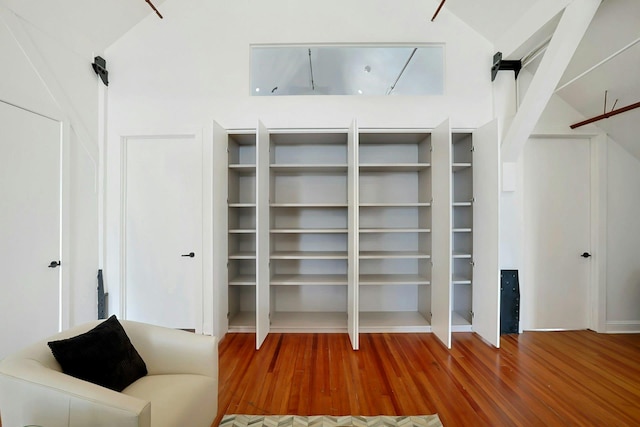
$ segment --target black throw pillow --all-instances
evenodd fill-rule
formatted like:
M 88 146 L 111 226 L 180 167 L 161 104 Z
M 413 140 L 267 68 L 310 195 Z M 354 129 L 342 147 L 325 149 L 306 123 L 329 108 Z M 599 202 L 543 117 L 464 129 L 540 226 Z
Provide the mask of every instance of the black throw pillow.
M 55 358 L 61 366 L 64 373 L 117 391 L 121 391 L 134 382 L 147 374 L 146 365 L 132 344 L 122 326 L 114 314 L 112 316 L 92 329 L 80 335 L 66 339 L 47 342 Z

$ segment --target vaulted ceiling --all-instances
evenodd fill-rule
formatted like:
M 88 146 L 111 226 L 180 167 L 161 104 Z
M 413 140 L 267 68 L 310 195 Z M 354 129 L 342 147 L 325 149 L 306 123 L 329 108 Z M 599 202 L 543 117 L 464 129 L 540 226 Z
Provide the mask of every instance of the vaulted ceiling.
M 603 0 L 586 33 L 571 60 L 556 90 L 557 94 L 577 111 L 587 118 L 603 114 L 605 91 L 607 91 L 607 111 L 612 110 L 615 100 L 617 109 L 640 101 L 640 0 Z M 497 43 L 510 26 L 542 0 L 448 0 L 444 6 L 491 42 Z M 640 109 L 636 109 L 595 123 L 640 160 Z M 537 64 L 533 61 L 531 69 Z
M 604 113 L 604 92 L 608 94 L 607 110 L 611 110 L 615 101 L 617 109 L 640 101 L 640 0 L 603 0 L 593 20 L 567 68 L 555 93 L 585 117 L 589 118 Z M 74 45 L 79 39 L 86 40 L 95 52 L 103 51 L 143 19 L 154 13 L 144 0 L 0 0 L 3 5 L 39 29 Z M 548 0 L 448 0 L 440 13 L 452 13 L 495 45 L 510 27 L 539 3 Z M 597 122 L 597 125 L 634 155 L 640 159 L 640 108 Z M 441 0 L 425 0 L 432 4 L 434 12 Z M 153 4 L 160 8 L 164 0 L 153 0 Z M 545 37 L 544 32 L 553 32 L 551 27 L 543 30 L 541 37 Z M 534 73 L 536 64 L 534 60 L 529 66 Z

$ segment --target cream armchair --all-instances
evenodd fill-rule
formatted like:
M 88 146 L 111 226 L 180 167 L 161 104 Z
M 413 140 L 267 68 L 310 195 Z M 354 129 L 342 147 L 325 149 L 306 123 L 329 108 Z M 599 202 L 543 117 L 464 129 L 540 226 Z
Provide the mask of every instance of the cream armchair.
M 218 359 L 216 338 L 136 322 L 120 320 L 131 342 L 146 364 L 148 374 L 119 392 L 64 374 L 46 342 L 75 336 L 94 328 L 100 321 L 91 322 L 55 335 L 31 346 L 0 361 L 0 415 L 3 427 L 34 425 L 49 427 L 114 427 L 210 427 L 217 413 Z

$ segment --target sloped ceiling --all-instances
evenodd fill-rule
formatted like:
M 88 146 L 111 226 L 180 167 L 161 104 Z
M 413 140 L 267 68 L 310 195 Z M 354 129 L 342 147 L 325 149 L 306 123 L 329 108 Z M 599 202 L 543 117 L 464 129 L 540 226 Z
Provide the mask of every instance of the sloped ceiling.
M 89 47 L 95 52 L 101 52 L 150 14 L 155 14 L 145 0 L 0 0 L 0 4 L 11 10 L 23 20 L 69 46 L 78 46 L 78 40 L 84 40 L 83 46 Z M 166 0 L 153 0 L 152 3 L 158 7 Z
M 604 95 L 607 90 L 607 111 L 611 110 L 617 98 L 616 109 L 640 101 L 640 16 L 640 0 L 604 0 L 564 73 L 556 92 L 562 99 L 587 118 L 599 115 L 604 112 Z M 448 0 L 444 6 L 490 41 L 496 43 L 501 35 L 539 0 Z M 640 160 L 640 108 L 594 123 L 614 139 Z M 573 123 L 567 123 L 567 127 Z

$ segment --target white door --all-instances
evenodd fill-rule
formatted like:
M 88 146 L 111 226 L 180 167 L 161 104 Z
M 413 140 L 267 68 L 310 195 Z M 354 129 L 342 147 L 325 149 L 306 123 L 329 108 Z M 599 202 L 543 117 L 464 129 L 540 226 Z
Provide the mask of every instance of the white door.
M 499 209 L 500 189 L 499 185 L 500 167 L 499 147 L 497 119 L 477 129 L 473 134 L 473 192 L 474 196 L 473 209 L 473 258 L 474 262 L 472 302 L 474 315 L 472 325 L 473 331 L 498 348 L 500 341 L 500 277 L 499 254 Z
M 202 264 L 202 140 L 194 136 L 158 136 L 154 137 L 127 137 L 124 143 L 124 273 L 125 315 L 127 319 L 175 328 L 201 330 L 203 305 Z
M 61 123 L 25 110 L 0 102 L 0 269 L 2 276 L 0 287 L 0 324 L 4 325 L 0 330 L 0 359 L 19 348 L 57 332 L 60 326 L 60 268 L 56 264 L 60 261 L 61 187 Z
M 591 258 L 581 257 L 585 253 L 590 255 L 590 141 L 586 139 L 529 139 L 524 150 L 524 279 L 523 283 L 525 291 L 521 298 L 525 329 L 584 329 L 588 327 L 588 295 L 590 284 Z

